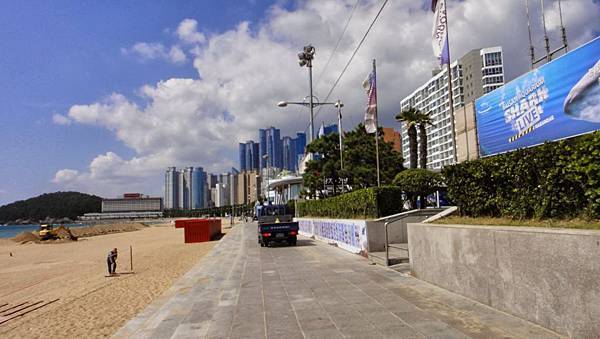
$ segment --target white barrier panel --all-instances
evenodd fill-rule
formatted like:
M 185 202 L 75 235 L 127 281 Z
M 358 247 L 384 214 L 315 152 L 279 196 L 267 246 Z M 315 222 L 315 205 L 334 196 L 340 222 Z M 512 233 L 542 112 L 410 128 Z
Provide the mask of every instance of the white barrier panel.
M 335 243 L 337 246 L 353 253 L 367 253 L 367 245 L 366 220 L 336 219 L 324 219 L 302 218 L 295 218 L 299 223 L 299 233 L 304 236 L 313 237 L 318 240 L 330 243 Z

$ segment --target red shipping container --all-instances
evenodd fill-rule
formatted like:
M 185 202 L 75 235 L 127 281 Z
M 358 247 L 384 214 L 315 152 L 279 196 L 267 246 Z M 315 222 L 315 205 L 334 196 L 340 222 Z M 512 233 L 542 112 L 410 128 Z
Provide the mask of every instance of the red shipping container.
M 180 220 L 175 220 L 175 228 L 184 228 L 187 223 L 192 222 L 207 220 L 209 219 L 178 219 Z
M 203 242 L 212 240 L 221 233 L 221 219 L 188 219 L 182 222 L 184 229 L 184 235 L 185 243 Z

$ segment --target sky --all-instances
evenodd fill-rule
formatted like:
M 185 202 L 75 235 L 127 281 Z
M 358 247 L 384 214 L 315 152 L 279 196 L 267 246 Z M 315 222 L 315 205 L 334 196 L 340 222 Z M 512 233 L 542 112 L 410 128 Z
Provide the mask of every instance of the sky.
M 112 198 L 127 191 L 162 196 L 165 167 L 199 166 L 210 172 L 222 172 L 237 166 L 238 143 L 258 137 L 258 128 L 280 127 L 284 136 L 307 129 L 308 111 L 300 106 L 276 107 L 280 100 L 301 101 L 308 93 L 308 70 L 298 66 L 297 54 L 306 43 L 315 45 L 314 75 L 315 95 L 323 101 L 384 0 L 224 1 L 177 0 L 71 1 L 0 1 L 0 179 L 0 205 L 48 192 L 74 190 Z M 377 59 L 379 113 L 381 125 L 400 128 L 394 120 L 401 99 L 427 80 L 437 64 L 431 45 L 432 15 L 425 1 L 391 0 L 386 6 L 328 101 L 344 101 L 344 128 L 352 128 L 363 119 L 366 97 L 361 84 L 370 71 L 372 60 Z M 449 0 L 449 29 L 452 60 L 475 48 L 503 46 L 507 81 L 529 70 L 527 30 L 523 0 Z M 563 17 L 571 49 L 600 35 L 600 2 L 596 0 L 563 0 Z M 557 1 L 546 1 L 546 22 L 553 48 L 560 44 Z M 538 7 L 532 5 L 534 44 L 540 56 L 544 48 Z M 325 106 L 315 117 L 315 125 L 337 122 L 334 108 Z

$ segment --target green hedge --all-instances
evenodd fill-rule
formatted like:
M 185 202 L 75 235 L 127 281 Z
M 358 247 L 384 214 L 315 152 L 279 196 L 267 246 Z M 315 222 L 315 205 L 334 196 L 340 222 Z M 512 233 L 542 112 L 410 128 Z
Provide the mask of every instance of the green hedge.
M 298 208 L 299 216 L 304 217 L 323 217 L 334 218 L 357 219 L 368 219 L 381 217 L 401 212 L 404 201 L 402 197 L 402 190 L 398 187 L 388 186 L 377 188 L 370 188 L 362 189 L 329 198 L 316 200 L 306 200 L 298 202 Z
M 483 216 L 500 217 L 508 217 L 517 219 L 530 218 L 570 218 L 575 217 L 600 218 L 600 131 L 587 135 L 552 143 L 548 143 L 532 148 L 520 150 L 496 156 L 445 167 L 442 173 L 448 188 L 449 197 L 459 208 L 460 214 L 475 217 Z

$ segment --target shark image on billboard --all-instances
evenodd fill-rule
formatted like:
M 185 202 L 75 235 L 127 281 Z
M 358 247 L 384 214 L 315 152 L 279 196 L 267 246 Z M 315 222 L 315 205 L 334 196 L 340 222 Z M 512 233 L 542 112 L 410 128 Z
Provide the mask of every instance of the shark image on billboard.
M 477 99 L 475 103 L 480 155 L 486 156 L 540 144 L 544 142 L 562 139 L 595 131 L 600 129 L 600 37 L 532 71 Z

